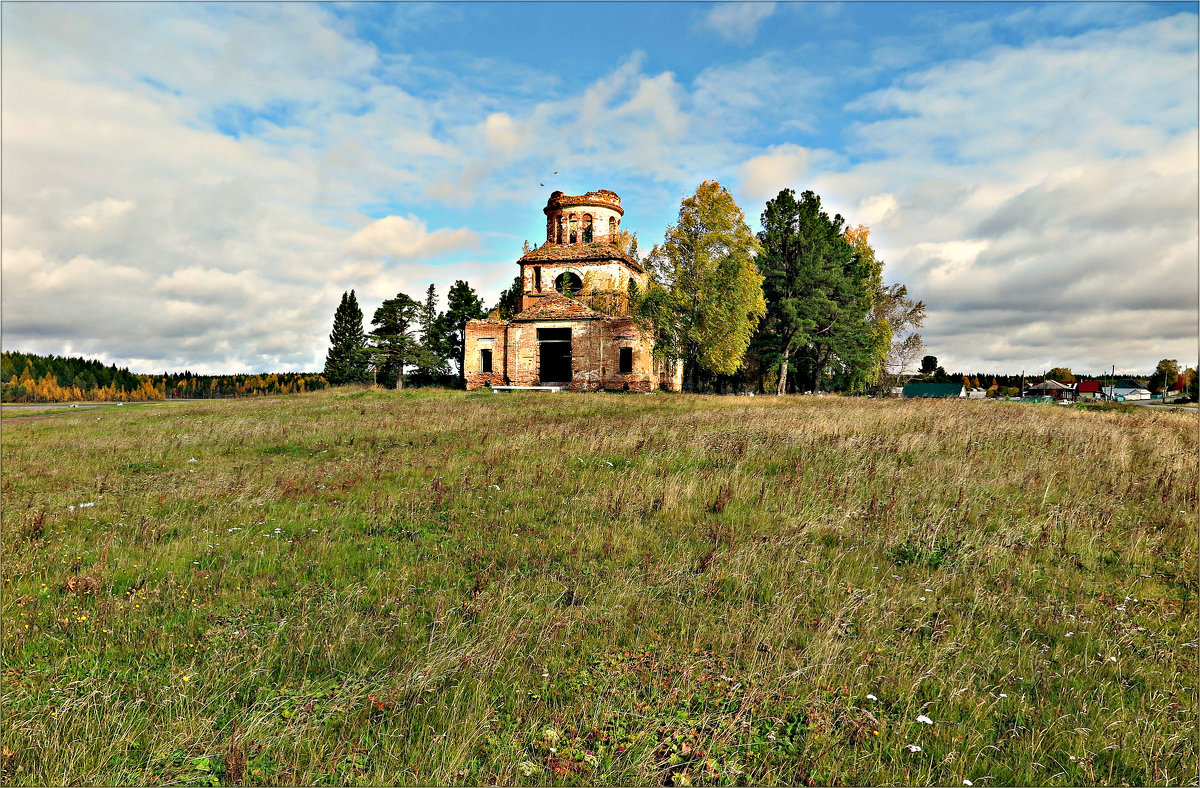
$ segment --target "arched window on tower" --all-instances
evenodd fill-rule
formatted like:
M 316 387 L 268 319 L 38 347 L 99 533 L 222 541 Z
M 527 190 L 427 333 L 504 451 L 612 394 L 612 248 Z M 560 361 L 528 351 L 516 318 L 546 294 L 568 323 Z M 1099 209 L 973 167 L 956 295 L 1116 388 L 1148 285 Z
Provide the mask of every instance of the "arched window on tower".
M 591 243 L 593 239 L 592 215 L 588 214 L 584 214 L 582 218 L 582 243 Z
M 573 272 L 564 272 L 555 279 L 555 289 L 560 293 L 570 296 L 578 294 L 582 289 L 583 283 L 579 276 Z
M 615 243 L 617 234 L 617 218 L 609 216 L 609 232 L 610 242 Z
M 568 217 L 569 239 L 569 243 L 573 245 L 578 242 L 577 221 L 577 216 L 572 212 Z
M 564 238 L 564 231 L 565 219 L 560 216 L 558 222 L 556 243 L 562 245 Z

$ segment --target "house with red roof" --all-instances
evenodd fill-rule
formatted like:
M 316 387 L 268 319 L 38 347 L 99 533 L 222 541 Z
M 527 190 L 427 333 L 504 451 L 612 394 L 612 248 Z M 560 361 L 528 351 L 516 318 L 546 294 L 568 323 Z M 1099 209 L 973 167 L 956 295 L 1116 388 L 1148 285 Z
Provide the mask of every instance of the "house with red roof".
M 1101 398 L 1101 385 L 1100 381 L 1079 381 L 1076 387 L 1077 399 L 1080 401 L 1087 401 L 1096 400 Z

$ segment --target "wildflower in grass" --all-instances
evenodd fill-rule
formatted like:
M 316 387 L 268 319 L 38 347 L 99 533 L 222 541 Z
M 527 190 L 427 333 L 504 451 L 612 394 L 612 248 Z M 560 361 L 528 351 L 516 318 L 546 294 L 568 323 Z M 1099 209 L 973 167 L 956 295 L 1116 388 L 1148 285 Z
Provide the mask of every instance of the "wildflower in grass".
M 907 744 L 906 747 L 910 753 L 915 753 L 923 751 L 920 746 L 913 744 Z
M 192 457 L 193 458 L 189 458 L 188 463 L 197 463 L 198 461 L 196 458 Z
M 964 779 L 963 781 L 963 785 L 968 786 L 973 786 L 973 783 L 969 780 L 968 779 Z
M 525 760 L 518 764 L 518 770 L 524 777 L 529 777 L 540 771 L 540 767 L 536 762 L 529 760 Z
M 871 694 L 867 694 L 866 697 L 869 700 L 873 701 L 877 701 L 878 699 L 875 695 Z
M 552 745 L 557 743 L 561 739 L 559 732 L 553 728 L 547 728 L 542 731 L 542 736 L 545 741 Z
M 933 720 L 925 715 L 919 715 L 916 719 L 916 721 L 929 725 L 933 725 Z

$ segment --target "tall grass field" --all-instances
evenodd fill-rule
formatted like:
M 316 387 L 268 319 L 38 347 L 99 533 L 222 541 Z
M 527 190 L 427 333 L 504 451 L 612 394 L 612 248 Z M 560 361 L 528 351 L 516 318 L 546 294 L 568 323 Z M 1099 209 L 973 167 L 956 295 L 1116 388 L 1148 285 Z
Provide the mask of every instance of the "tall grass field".
M 5 785 L 869 785 L 1176 785 L 1197 783 L 1197 552 L 1198 426 L 1195 414 L 1131 409 L 1125 412 L 987 402 L 596 394 L 513 394 L 342 389 L 285 397 L 146 405 L 3 419 L 2 780 Z

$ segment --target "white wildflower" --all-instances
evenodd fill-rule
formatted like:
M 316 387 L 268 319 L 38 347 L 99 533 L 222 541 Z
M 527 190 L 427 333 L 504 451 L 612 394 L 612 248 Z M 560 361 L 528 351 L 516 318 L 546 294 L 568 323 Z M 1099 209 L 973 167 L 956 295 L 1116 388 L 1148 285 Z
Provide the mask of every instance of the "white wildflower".
M 196 463 L 199 461 L 195 458 L 193 457 L 188 460 L 188 463 Z
M 973 786 L 973 783 L 969 780 L 964 778 L 963 783 L 966 786 Z
M 912 744 L 905 745 L 909 752 L 914 753 L 923 751 L 919 745 Z
M 916 719 L 916 721 L 929 725 L 933 725 L 933 720 L 925 715 L 919 715 Z
M 867 694 L 866 697 L 868 700 L 877 701 L 878 699 L 875 695 L 871 694 Z

